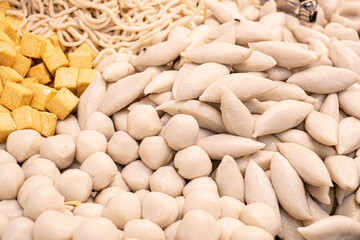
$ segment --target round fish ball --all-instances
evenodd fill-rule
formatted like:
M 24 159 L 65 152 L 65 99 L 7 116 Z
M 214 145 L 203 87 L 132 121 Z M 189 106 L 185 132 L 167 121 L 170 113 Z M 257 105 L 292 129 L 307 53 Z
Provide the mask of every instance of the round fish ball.
M 52 186 L 53 184 L 53 180 L 50 178 L 46 176 L 42 175 L 34 175 L 25 180 L 25 181 L 20 188 L 18 192 L 17 197 L 18 201 L 21 206 L 24 206 L 27 196 L 36 188 L 39 186 L 47 184 Z
M 55 131 L 56 135 L 61 135 L 59 134 L 65 135 L 73 136 L 74 140 L 81 131 L 81 129 L 78 120 L 75 116 L 70 114 L 63 120 L 58 120 L 57 122 Z
M 71 165 L 74 160 L 76 150 L 76 146 L 72 136 L 64 135 L 56 135 L 51 137 L 46 138 L 41 144 L 40 149 L 40 157 L 48 159 L 53 161 L 59 169 L 64 169 Z
M 132 108 L 128 114 L 127 123 L 128 132 L 133 138 L 137 140 L 141 140 L 149 136 L 154 136 L 158 134 L 161 130 L 162 126 L 160 119 L 155 108 L 149 105 L 139 105 Z
M 156 192 L 160 192 L 165 193 L 173 197 L 175 197 L 180 196 L 185 185 L 185 180 L 178 174 L 174 168 L 175 167 L 167 166 L 163 166 L 165 167 L 161 167 L 154 172 L 150 177 L 150 187 L 151 191 Z
M 118 240 L 122 238 L 120 238 L 121 233 L 116 227 L 109 219 L 101 217 L 94 217 L 96 218 L 91 218 L 87 219 L 81 223 L 75 231 L 73 236 L 73 240 L 97 240 L 101 239 L 112 240 Z
M 264 203 L 259 202 L 255 202 L 247 205 L 243 208 L 240 214 L 240 220 L 247 225 L 250 225 L 259 227 L 263 229 L 269 233 L 273 236 L 274 236 L 278 233 L 280 226 L 280 220 L 278 216 L 271 207 Z
M 242 210 L 245 206 L 246 205 L 239 200 L 233 197 L 228 196 L 224 196 L 220 198 L 221 212 L 221 218 L 234 218 L 238 219 L 240 218 L 240 214 Z
M 80 205 L 76 206 L 73 210 L 73 214 L 76 216 L 81 216 L 86 218 L 101 217 L 104 207 L 103 205 L 95 203 L 81 203 Z
M 183 177 L 187 179 L 193 179 L 198 177 L 207 176 L 211 173 L 212 167 L 212 163 L 209 157 L 205 151 L 200 147 L 196 145 L 191 146 L 179 151 L 175 154 L 174 161 L 175 168 L 178 169 L 178 173 Z
M 40 152 L 40 145 L 42 141 L 42 137 L 41 136 L 37 131 L 28 129 L 24 129 L 22 130 L 18 130 L 11 133 L 9 135 L 6 142 L 6 149 L 11 155 L 15 157 L 18 162 L 21 163 L 25 161 L 28 158 Z
M 65 201 L 77 201 L 84 202 L 90 196 L 92 188 L 92 180 L 88 173 L 85 172 L 78 169 L 68 169 L 61 174 L 55 181 L 55 187 L 59 192 L 65 199 Z
M 4 228 L 10 221 L 10 219 L 4 214 L 0 212 L 0 233 L 1 235 Z
M 140 202 L 141 204 L 143 200 L 148 193 L 150 193 L 150 191 L 146 189 L 143 189 L 136 191 L 135 194 L 138 198 Z
M 35 175 L 42 175 L 46 176 L 50 178 L 54 181 L 61 175 L 59 170 L 56 166 L 54 162 L 47 159 L 41 158 L 33 160 L 27 160 L 27 161 L 23 163 L 22 168 L 24 172 L 25 176 L 25 178 L 28 178 Z
M 273 240 L 274 238 L 267 232 L 261 228 L 254 226 L 243 226 L 241 227 L 235 228 L 231 234 L 230 240 L 247 240 L 251 239 L 256 240 Z
M 185 197 L 183 196 L 179 196 L 175 198 L 176 202 L 177 202 L 178 210 L 177 220 L 179 220 L 183 218 L 183 212 L 185 200 Z
M 123 131 L 119 131 L 114 133 L 114 134 L 108 143 L 107 148 L 107 152 L 115 162 L 119 164 L 126 165 L 133 161 L 135 161 L 139 156 L 138 150 L 139 148 L 139 143 L 130 136 L 130 135 Z
M 48 210 L 43 212 L 42 212 L 36 220 L 33 227 L 33 236 L 35 240 L 61 239 L 71 239 L 76 229 L 76 225 L 73 217 L 57 211 L 53 210 Z
M 186 197 L 192 192 L 198 190 L 203 190 L 215 193 L 216 194 L 218 194 L 218 191 L 217 186 L 215 182 L 212 178 L 208 177 L 200 177 L 193 179 L 189 182 L 186 185 L 183 190 L 183 196 Z
M 130 187 L 127 184 L 123 178 L 121 172 L 118 171 L 117 175 L 115 177 L 112 181 L 108 186 L 111 187 L 118 187 L 125 191 L 131 191 Z
M 165 229 L 164 228 L 165 238 L 168 240 L 176 240 L 177 235 L 177 231 L 179 224 L 180 226 L 181 220 L 179 220 L 175 222 L 170 225 Z
M 28 162 L 32 160 L 39 159 L 40 158 L 40 154 L 36 154 L 32 156 L 25 161 Z M 24 162 L 22 166 L 25 165 L 25 162 Z
M 125 191 L 118 187 L 108 187 L 103 189 L 102 188 L 101 192 L 97 193 L 97 194 L 95 198 L 95 203 L 97 203 L 105 206 L 110 199 L 116 195 Z
M 127 126 L 127 119 L 129 111 L 128 109 L 124 109 L 112 115 L 112 118 L 116 131 L 122 131 L 126 132 L 128 131 Z
M 0 212 L 6 215 L 10 220 L 15 218 L 22 217 L 23 215 L 23 210 L 18 201 L 14 199 L 12 200 L 2 200 L 0 203 Z
M 12 163 L 17 163 L 16 159 L 11 154 L 4 150 L 0 149 L 0 164 L 5 163 L 11 162 Z
M 115 163 L 114 162 L 106 153 L 102 152 L 98 152 L 89 156 L 81 165 L 80 169 L 90 175 L 93 183 L 93 190 L 98 191 L 104 188 L 109 185 L 109 184 L 115 177 L 118 171 Z
M 1 239 L 6 240 L 32 240 L 33 238 L 33 234 L 32 236 L 34 223 L 31 219 L 24 217 L 19 217 L 10 221 L 3 229 L 1 233 Z
M 107 218 L 111 220 L 119 229 L 123 229 L 126 223 L 134 219 L 141 219 L 141 204 L 139 200 L 135 194 L 130 192 L 123 192 L 116 195 L 109 200 L 105 207 L 103 211 L 102 216 Z
M 17 163 L 9 162 L 1 164 L 0 165 L 0 200 L 9 199 L 14 199 L 17 195 L 19 189 L 25 180 L 25 176 L 24 172 L 21 168 Z
M 81 132 L 80 132 L 77 137 L 75 143 L 76 141 L 76 160 L 80 163 L 84 162 L 84 160 L 92 154 L 98 152 L 106 152 L 107 146 L 107 140 L 105 136 L 101 133 L 93 130 L 85 130 Z
M 85 123 L 84 130 L 94 130 L 99 132 L 103 134 L 106 138 L 108 141 L 112 137 L 115 131 L 114 125 L 110 117 L 107 116 L 107 115 L 102 112 L 93 112 L 88 118 Z
M 47 184 L 35 188 L 31 193 L 30 192 L 27 198 L 24 205 L 24 216 L 28 217 L 34 220 L 43 212 L 47 210 L 54 210 L 62 212 L 66 211 L 65 210 L 64 201 L 64 197 L 58 192 L 54 186 Z
M 220 199 L 218 195 L 214 193 L 202 190 L 198 190 L 190 193 L 185 199 L 184 207 L 183 208 L 184 214 L 193 210 L 198 209 L 206 211 L 212 215 L 215 219 L 219 219 L 221 215 L 221 210 Z
M 212 215 L 205 211 L 201 210 L 194 210 L 185 214 L 184 218 L 179 225 L 177 231 L 177 240 L 219 240 L 221 232 L 220 226 L 216 220 Z
M 169 163 L 171 159 L 173 154 L 173 150 L 168 146 L 164 138 L 160 136 L 150 136 L 152 137 L 147 137 L 143 139 L 139 147 L 139 154 L 141 159 L 150 169 L 155 170 Z
M 221 233 L 220 240 L 226 240 L 230 239 L 232 231 L 237 228 L 246 225 L 239 220 L 234 218 L 222 218 L 218 220 L 219 226 L 220 224 Z
M 171 118 L 165 126 L 164 137 L 169 146 L 170 147 L 175 150 L 180 150 L 195 144 L 197 141 L 199 134 L 199 126 L 195 118 L 189 115 L 183 114 L 177 114 Z
M 127 223 L 124 228 L 123 233 L 123 237 L 124 239 L 128 239 L 132 238 L 142 240 L 165 240 L 165 235 L 163 231 L 159 226 L 148 219 L 135 219 L 128 222 Z
M 152 175 L 153 171 L 145 165 L 142 161 L 138 160 L 132 162 L 123 168 L 122 173 L 122 175 L 124 179 L 131 189 L 132 191 L 136 191 L 142 189 L 149 189 L 150 185 L 150 176 Z
M 155 223 L 162 228 L 165 228 L 171 224 L 176 220 L 178 213 L 178 209 L 176 200 L 172 197 L 164 193 L 158 192 L 149 192 L 145 197 L 142 202 L 142 217 L 150 220 Z

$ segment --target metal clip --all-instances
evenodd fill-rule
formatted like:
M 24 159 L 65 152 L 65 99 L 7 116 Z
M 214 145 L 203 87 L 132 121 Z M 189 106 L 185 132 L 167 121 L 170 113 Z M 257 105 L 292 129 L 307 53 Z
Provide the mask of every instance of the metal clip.
M 317 11 L 317 0 L 275 0 L 279 9 L 294 15 L 298 17 L 300 21 L 301 20 L 312 23 L 316 21 Z M 262 0 L 260 1 L 264 3 L 268 1 L 269 0 Z

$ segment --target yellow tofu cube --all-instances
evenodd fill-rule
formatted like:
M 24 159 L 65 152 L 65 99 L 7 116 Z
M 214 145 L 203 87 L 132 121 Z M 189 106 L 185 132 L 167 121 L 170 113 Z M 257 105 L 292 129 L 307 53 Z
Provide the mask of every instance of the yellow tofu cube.
M 13 65 L 12 64 L 12 68 L 18 72 L 22 77 L 25 77 L 27 73 L 30 68 L 31 64 L 31 59 L 28 58 L 22 55 L 21 53 L 17 52 L 16 57 L 16 59 Z
M 0 65 L 9 67 L 12 66 L 16 59 L 16 52 L 13 46 L 12 46 L 8 43 L 0 41 Z M 1 25 L 1 21 L 0 23 Z
M 39 36 L 29 33 L 25 33 L 21 41 L 21 47 L 20 52 L 25 56 L 35 58 L 40 58 L 43 53 L 44 53 L 46 45 L 46 42 L 44 37 Z
M 27 77 L 35 77 L 38 79 L 39 83 L 43 84 L 47 84 L 47 83 L 51 82 L 50 76 L 51 78 L 51 76 L 46 67 L 44 63 L 40 63 L 32 67 L 28 70 Z
M 1 97 L 3 92 L 3 88 L 4 88 L 2 83 L 0 80 L 0 97 Z
M 57 69 L 54 80 L 54 88 L 56 89 L 60 89 L 64 87 L 65 87 L 75 94 L 76 94 L 77 81 L 79 74 L 79 70 L 78 68 L 74 68 L 62 67 Z
M 5 42 L 7 43 L 13 47 L 15 46 L 15 42 L 3 31 L 0 31 L 0 41 Z
M 0 103 L 0 113 L 11 113 L 11 111 L 2 105 Z
M 39 83 L 37 78 L 35 77 L 31 77 L 27 78 L 23 78 L 25 79 L 20 83 L 23 85 L 28 88 L 29 88 L 29 86 L 33 83 Z
M 22 20 L 18 18 L 11 16 L 6 16 L 5 18 L 7 23 L 9 23 L 10 27 L 16 31 L 17 31 L 18 28 L 22 22 Z
M 10 67 L 0 66 L 0 78 L 4 86 L 4 88 L 6 84 L 10 82 L 21 83 L 23 80 L 23 78 L 18 72 L 11 68 Z
M 41 124 L 41 135 L 42 135 L 46 137 L 52 136 L 54 135 L 57 123 L 57 117 L 55 114 L 47 112 L 40 112 Z
M 55 47 L 51 49 L 48 49 L 42 56 L 42 58 L 45 64 L 52 75 L 54 75 L 55 72 L 58 68 L 63 67 L 67 67 L 69 64 L 69 62 L 66 56 L 60 47 Z
M 86 52 L 82 52 L 81 51 L 77 52 L 73 52 L 68 54 L 69 61 L 70 63 L 70 67 L 74 68 L 87 69 L 92 69 L 92 64 L 91 57 L 90 53 Z
M 52 43 L 54 47 L 60 47 L 64 52 L 66 49 L 66 47 L 62 45 L 59 41 L 58 35 L 56 34 L 54 34 L 48 37 Z
M 84 42 L 84 43 L 79 46 L 74 52 L 86 52 L 90 53 L 91 57 L 91 60 L 94 60 L 97 55 L 97 54 L 88 44 Z
M 0 20 L 5 20 L 5 11 L 4 10 L 0 10 Z
M 27 88 L 20 84 L 9 82 L 5 87 L 2 95 L 0 99 L 0 103 L 6 107 L 12 110 L 30 104 L 34 94 L 31 90 Z
M 44 53 L 48 51 L 49 51 L 49 50 L 54 48 L 54 46 L 50 39 L 49 38 L 45 38 L 45 40 L 46 44 Z
M 33 91 L 34 93 L 33 99 L 32 100 L 30 104 L 30 106 L 39 110 L 45 111 L 48 103 L 56 94 L 57 92 L 56 90 L 45 85 L 34 83 L 29 85 L 29 89 Z
M 78 104 L 79 100 L 71 91 L 64 87 L 63 86 L 57 93 L 50 101 L 47 106 L 47 109 L 52 113 L 53 113 L 61 120 L 65 119 L 71 112 L 76 106 Z
M 2 1 L 4 2 L 0 2 L 0 10 L 10 10 L 10 6 L 8 2 L 6 1 Z
M 16 125 L 10 113 L 0 113 L 0 143 L 1 143 L 5 142 L 9 134 L 17 129 L 16 126 Z
M 8 22 L 5 21 L 7 20 L 0 20 L 0 30 L 5 32 L 14 42 L 17 42 L 20 38 L 19 34 L 14 30 Z
M 77 95 L 79 98 L 82 94 L 84 92 L 91 82 L 95 77 L 98 71 L 97 70 L 89 69 L 80 69 L 80 71 L 77 83 Z
M 38 131 L 40 134 L 41 130 L 41 121 L 40 112 L 37 110 L 29 106 L 23 106 L 21 107 L 16 109 L 12 111 L 12 116 L 15 122 L 16 126 L 18 130 L 25 129 L 32 129 Z

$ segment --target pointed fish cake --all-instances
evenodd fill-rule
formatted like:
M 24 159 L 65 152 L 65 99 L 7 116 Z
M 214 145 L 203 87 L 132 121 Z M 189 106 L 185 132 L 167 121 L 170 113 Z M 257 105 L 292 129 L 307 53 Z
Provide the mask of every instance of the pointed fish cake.
M 254 137 L 261 136 L 274 133 L 279 133 L 294 127 L 301 123 L 313 109 L 313 106 L 310 104 L 294 100 L 286 100 L 279 102 L 270 108 L 265 111 L 258 119 L 255 124 L 255 130 L 253 135 Z
M 214 82 L 208 86 L 204 92 L 200 97 L 199 100 L 204 101 L 219 103 L 221 98 L 221 89 L 218 87 L 223 86 L 227 87 L 242 101 L 246 101 L 259 96 L 277 87 L 278 84 L 268 79 L 260 77 L 247 73 L 235 73 L 223 77 Z
M 226 87 L 220 87 L 222 91 L 221 100 L 221 114 L 226 130 L 231 134 L 244 137 L 251 138 L 253 133 L 254 127 L 254 119 L 249 111 L 246 107 L 235 95 L 231 90 Z

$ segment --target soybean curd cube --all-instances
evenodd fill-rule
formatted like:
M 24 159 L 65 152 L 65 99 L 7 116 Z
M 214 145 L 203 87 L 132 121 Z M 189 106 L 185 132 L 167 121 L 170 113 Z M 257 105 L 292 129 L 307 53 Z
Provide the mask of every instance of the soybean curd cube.
M 0 31 L 0 40 L 1 42 L 5 42 L 12 46 L 13 48 L 15 45 L 15 43 L 4 31 Z
M 29 86 L 33 83 L 39 83 L 38 79 L 35 77 L 27 77 L 29 78 L 24 78 L 22 82 L 20 83 L 23 85 L 28 88 L 29 88 Z
M 11 113 L 11 111 L 4 106 L 0 104 L 0 113 Z
M 17 129 L 16 126 L 16 125 L 10 113 L 0 113 L 0 143 L 1 143 L 5 142 L 9 134 Z
M 45 42 L 46 42 L 45 46 L 45 50 L 44 53 L 45 53 L 50 50 L 54 48 L 54 46 L 50 39 L 49 38 L 45 38 Z
M 12 66 L 16 59 L 16 52 L 14 48 L 8 43 L 0 41 L 0 65 L 9 67 Z M 0 23 L 1 25 L 1 21 Z
M 47 112 L 40 112 L 41 126 L 41 135 L 46 137 L 53 136 L 55 132 L 57 121 L 57 117 L 55 114 Z
M 82 94 L 84 92 L 91 82 L 95 77 L 98 71 L 97 70 L 89 69 L 80 69 L 80 71 L 77 83 L 77 95 L 79 98 Z
M 10 25 L 10 27 L 16 31 L 17 31 L 18 28 L 22 22 L 22 19 L 17 18 L 12 16 L 6 16 L 5 18 L 6 22 Z
M 75 94 L 76 93 L 77 81 L 79 74 L 79 69 L 77 68 L 72 68 L 62 67 L 58 69 L 57 69 L 55 74 L 54 83 L 54 88 L 56 89 L 60 89 L 64 87 L 65 87 Z
M 20 37 L 17 33 L 16 30 L 13 29 L 10 24 L 5 21 L 7 20 L 1 20 L 0 23 L 0 30 L 4 31 L 16 44 L 20 39 Z
M 39 110 L 44 111 L 46 110 L 46 107 L 50 100 L 56 95 L 57 91 L 54 89 L 45 85 L 35 83 L 31 83 L 28 88 L 32 90 L 34 93 L 33 99 L 32 100 L 30 104 L 30 106 Z
M 38 131 L 40 134 L 41 130 L 41 123 L 40 112 L 37 110 L 29 106 L 23 106 L 21 107 L 16 109 L 12 111 L 12 116 L 15 122 L 16 126 L 18 130 L 25 129 L 32 129 Z
M 12 64 L 12 68 L 16 71 L 23 77 L 25 77 L 27 73 L 30 68 L 31 64 L 31 59 L 28 58 L 22 55 L 21 53 L 17 52 L 16 57 L 16 59 L 13 65 Z
M 91 55 L 89 52 L 83 52 L 79 51 L 77 52 L 73 52 L 68 54 L 69 61 L 70 63 L 70 67 L 75 68 L 86 69 L 90 69 L 92 68 L 92 64 Z
M 44 37 L 35 35 L 30 33 L 25 33 L 22 38 L 21 43 L 21 47 L 20 52 L 24 55 L 28 57 L 37 58 L 41 58 L 41 55 L 45 52 L 46 42 Z
M 47 68 L 52 75 L 54 75 L 56 70 L 61 67 L 67 67 L 69 64 L 69 62 L 66 56 L 60 47 L 53 47 L 55 48 L 48 49 L 42 56 L 42 58 Z
M 38 79 L 39 83 L 43 84 L 47 84 L 47 83 L 51 82 L 50 76 L 51 78 L 51 76 L 46 67 L 44 63 L 42 62 L 30 68 L 27 74 L 27 77 L 35 77 Z
M 23 81 L 23 77 L 16 71 L 13 69 L 9 67 L 1 66 L 0 69 L 0 78 L 4 86 L 4 88 L 6 84 L 10 82 L 20 83 Z
M 91 60 L 94 60 L 97 55 L 95 51 L 86 43 L 84 43 L 80 45 L 74 52 L 86 52 L 90 53 L 91 57 Z
M 66 49 L 67 48 L 60 43 L 60 42 L 57 34 L 54 34 L 50 36 L 49 35 L 48 40 L 49 38 L 52 43 L 54 47 L 60 47 L 64 52 Z
M 4 2 L 0 2 L 0 10 L 4 10 L 2 11 L 6 10 L 10 10 L 10 6 L 8 2 L 6 1 L 2 1 Z
M 9 82 L 5 87 L 2 95 L 0 99 L 0 103 L 11 110 L 27 105 L 29 105 L 33 97 L 34 93 L 29 89 L 20 84 Z
M 52 113 L 53 113 L 61 120 L 65 119 L 71 112 L 76 106 L 78 104 L 79 100 L 71 91 L 64 87 L 63 86 L 57 93 L 50 101 L 47 106 L 47 109 Z

